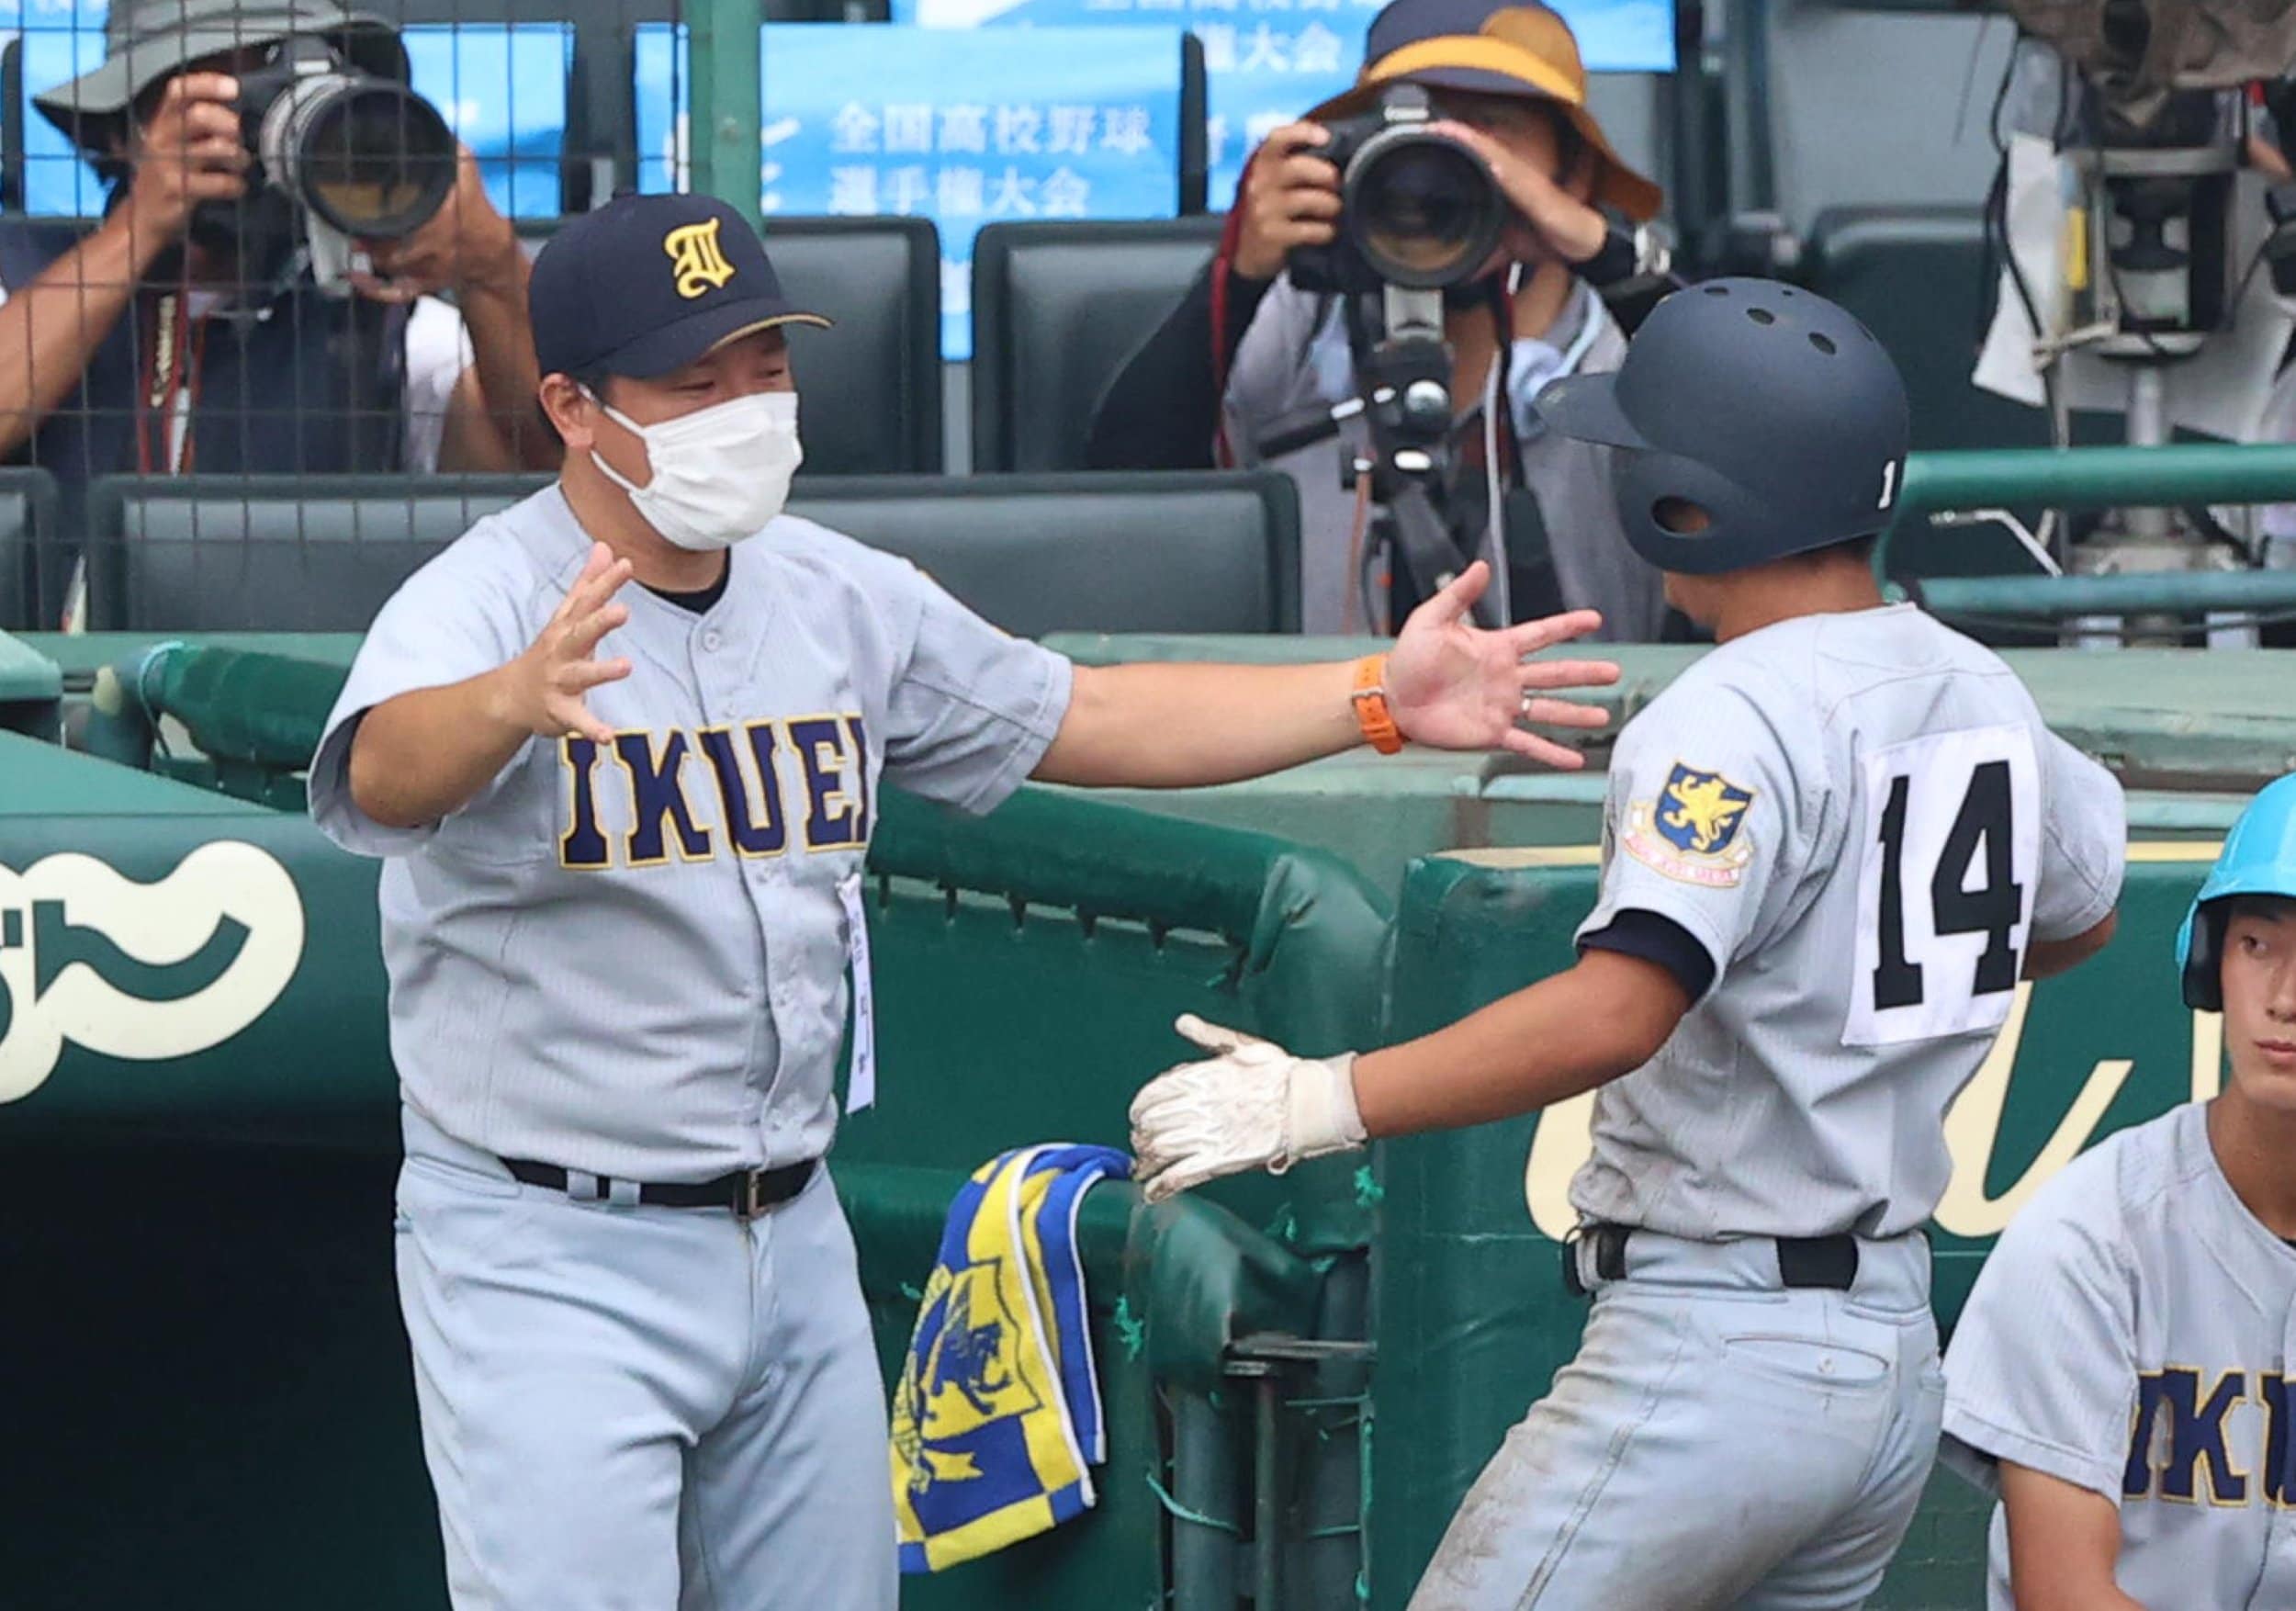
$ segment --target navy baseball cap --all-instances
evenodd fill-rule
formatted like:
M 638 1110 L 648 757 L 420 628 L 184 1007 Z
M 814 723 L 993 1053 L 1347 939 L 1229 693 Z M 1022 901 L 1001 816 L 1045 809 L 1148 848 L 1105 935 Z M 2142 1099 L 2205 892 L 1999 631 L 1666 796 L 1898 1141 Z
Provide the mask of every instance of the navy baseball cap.
M 641 379 L 658 377 L 693 362 L 721 344 L 756 331 L 793 322 L 828 327 L 829 320 L 789 304 L 757 231 L 727 203 L 701 194 L 625 196 L 565 225 L 546 244 L 535 263 L 529 288 L 530 320 L 541 374 L 602 372 Z

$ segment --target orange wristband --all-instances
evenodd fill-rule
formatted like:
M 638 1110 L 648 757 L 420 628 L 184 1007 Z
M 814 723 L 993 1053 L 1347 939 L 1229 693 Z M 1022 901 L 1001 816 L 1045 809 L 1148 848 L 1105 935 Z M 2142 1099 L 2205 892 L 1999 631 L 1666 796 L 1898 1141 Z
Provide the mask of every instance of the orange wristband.
M 1384 682 L 1387 662 L 1385 654 L 1364 657 L 1356 665 L 1352 699 L 1358 722 L 1367 741 L 1380 754 L 1395 754 L 1401 749 L 1404 741 L 1389 708 Z

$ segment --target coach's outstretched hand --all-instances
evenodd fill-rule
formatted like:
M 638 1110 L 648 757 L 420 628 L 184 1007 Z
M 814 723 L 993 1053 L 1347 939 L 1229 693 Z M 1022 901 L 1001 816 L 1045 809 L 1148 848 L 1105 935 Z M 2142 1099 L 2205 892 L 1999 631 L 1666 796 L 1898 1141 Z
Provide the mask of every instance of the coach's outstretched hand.
M 632 576 L 632 565 L 602 543 L 594 543 L 585 566 L 532 646 L 502 669 L 502 716 L 535 736 L 552 739 L 569 735 L 586 737 L 601 746 L 611 746 L 614 730 L 590 712 L 585 696 L 598 686 L 629 677 L 632 664 L 626 658 L 597 659 L 596 652 L 604 637 L 628 620 L 628 606 L 616 602 L 614 596 Z
M 1280 1173 L 1300 1160 L 1362 1146 L 1367 1139 L 1352 1087 L 1353 1053 L 1320 1060 L 1296 1058 L 1272 1042 L 1183 1014 L 1175 1026 L 1184 1037 L 1219 1056 L 1170 1069 L 1143 1087 L 1130 1108 L 1136 1179 L 1152 1203 L 1221 1177 L 1260 1168 Z
M 1542 696 L 1544 691 L 1605 686 L 1618 682 L 1619 667 L 1609 660 L 1530 660 L 1527 657 L 1599 628 L 1602 616 L 1593 610 L 1578 610 L 1497 630 L 1476 626 L 1468 613 L 1490 584 L 1490 567 L 1480 559 L 1409 615 L 1388 659 L 1386 693 L 1390 715 L 1404 738 L 1428 746 L 1454 749 L 1506 749 L 1558 770 L 1576 770 L 1584 764 L 1582 754 L 1525 729 L 1521 723 L 1584 729 L 1599 728 L 1609 721 L 1604 709 L 1580 702 Z

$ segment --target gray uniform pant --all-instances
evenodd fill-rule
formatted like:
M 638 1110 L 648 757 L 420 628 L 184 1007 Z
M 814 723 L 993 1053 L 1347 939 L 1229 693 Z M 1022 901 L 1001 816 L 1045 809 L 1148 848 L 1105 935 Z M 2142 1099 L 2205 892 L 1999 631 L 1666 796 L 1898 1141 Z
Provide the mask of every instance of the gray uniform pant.
M 425 1455 L 438 1499 L 455 1611 L 891 1611 L 897 1596 L 885 1406 L 849 1231 L 825 1169 L 792 1201 L 746 1224 L 729 1211 L 597 1204 L 516 1182 L 493 1159 L 448 1139 L 411 1113 L 395 1237 L 400 1297 L 412 1350 Z
M 1924 1238 L 1860 1243 L 1860 1271 L 1850 1291 L 1782 1289 L 1773 1242 L 1697 1243 L 1638 1232 L 1627 1244 L 1626 1279 L 1599 1284 L 1580 1353 L 1506 1439 L 1463 1502 L 1410 1604 L 1412 1611 L 1852 1611 L 1874 1592 L 1904 1536 L 1935 1459 L 1943 1394 Z

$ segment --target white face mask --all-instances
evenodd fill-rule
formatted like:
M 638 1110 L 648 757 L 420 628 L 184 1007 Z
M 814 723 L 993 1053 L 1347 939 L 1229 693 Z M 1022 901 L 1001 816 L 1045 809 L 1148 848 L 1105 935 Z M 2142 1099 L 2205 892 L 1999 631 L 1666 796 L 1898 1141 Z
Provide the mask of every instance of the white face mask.
M 651 469 L 650 483 L 640 486 L 625 478 L 593 450 L 591 460 L 607 478 L 627 491 L 639 513 L 668 542 L 692 552 L 723 549 L 751 536 L 783 510 L 793 474 L 803 462 L 794 391 L 750 394 L 657 424 L 643 427 L 595 397 L 602 411 L 642 440 Z

